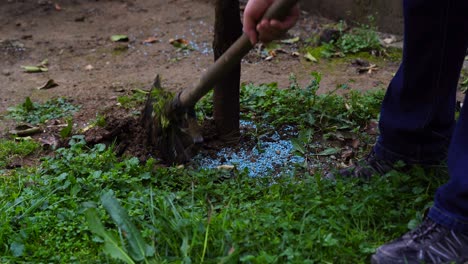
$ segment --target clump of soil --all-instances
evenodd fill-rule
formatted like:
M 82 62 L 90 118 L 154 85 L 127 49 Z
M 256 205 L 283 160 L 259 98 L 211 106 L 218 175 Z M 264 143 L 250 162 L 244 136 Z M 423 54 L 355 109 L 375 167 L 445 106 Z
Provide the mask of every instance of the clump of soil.
M 147 131 L 145 130 L 139 117 L 131 113 L 124 109 L 115 106 L 108 109 L 105 115 L 106 125 L 103 127 L 93 127 L 85 133 L 85 139 L 87 143 L 92 145 L 102 143 L 109 145 L 113 144 L 116 152 L 120 156 L 133 156 L 138 158 L 142 161 L 146 161 L 150 157 L 161 159 L 159 152 L 148 143 Z

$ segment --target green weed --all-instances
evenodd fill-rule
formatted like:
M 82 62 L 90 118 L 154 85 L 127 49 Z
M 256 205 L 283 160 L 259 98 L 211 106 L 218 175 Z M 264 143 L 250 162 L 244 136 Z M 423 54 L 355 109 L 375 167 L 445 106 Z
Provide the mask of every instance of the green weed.
M 73 105 L 68 101 L 64 98 L 60 98 L 49 100 L 42 104 L 32 101 L 28 96 L 25 100 L 25 102 L 17 106 L 8 108 L 8 113 L 7 117 L 11 118 L 18 121 L 25 122 L 32 124 L 37 124 L 44 123 L 49 120 L 57 119 L 65 117 L 70 117 L 79 110 L 79 107 Z
M 371 26 L 374 20 L 370 16 L 369 20 L 371 25 L 360 25 L 345 31 L 346 25 L 342 22 L 335 26 L 339 31 L 339 36 L 337 39 L 313 48 L 311 47 L 306 48 L 307 52 L 316 58 L 343 57 L 351 54 L 355 54 L 360 52 L 375 53 L 379 53 L 384 50 L 381 44 L 375 27 Z
M 305 87 L 299 87 L 294 76 L 291 76 L 291 83 L 289 89 L 279 89 L 276 83 L 257 86 L 253 85 L 246 85 L 241 88 L 241 110 L 245 118 L 252 119 L 258 119 L 263 123 L 268 123 L 278 128 L 284 125 L 293 125 L 299 128 L 314 127 L 320 130 L 325 130 L 331 127 L 336 127 L 340 129 L 353 129 L 361 126 L 367 123 L 369 119 L 376 118 L 380 108 L 380 103 L 384 94 L 384 90 L 375 90 L 367 92 L 365 94 L 355 91 L 349 92 L 345 97 L 337 95 L 334 91 L 341 89 L 347 89 L 346 85 L 337 87 L 336 90 L 325 94 L 321 94 L 317 93 L 320 84 L 321 76 L 317 73 L 312 73 L 312 81 Z
M 24 139 L 16 141 L 14 140 L 0 139 L 0 174 L 2 169 L 4 169 L 15 159 L 20 159 L 25 157 L 35 152 L 40 146 L 40 144 L 33 140 Z
M 333 182 L 322 180 L 320 175 L 298 174 L 294 177 L 282 176 L 275 178 L 251 178 L 243 171 L 234 172 L 234 177 L 222 178 L 223 172 L 216 170 L 183 169 L 154 167 L 153 160 L 143 165 L 134 158 L 127 158 L 119 161 L 111 149 L 99 144 L 89 150 L 81 138 L 74 136 L 69 149 L 58 149 L 55 157 L 45 159 L 40 168 L 15 171 L 14 175 L 1 179 L 0 186 L 0 262 L 5 263 L 21 261 L 32 262 L 89 263 L 113 262 L 111 256 L 129 263 L 144 261 L 150 263 L 366 263 L 369 255 L 382 243 L 405 231 L 420 220 L 421 209 L 430 205 L 433 191 L 443 179 L 429 175 L 417 168 L 408 174 L 391 173 L 387 177 L 377 178 L 368 183 L 362 183 L 352 180 Z
M 299 86 L 294 75 L 290 75 L 290 86 L 286 89 L 280 89 L 276 83 L 264 84 L 260 85 L 248 84 L 242 85 L 240 95 L 241 118 L 272 125 L 275 129 L 279 129 L 283 126 L 288 125 L 296 126 L 300 129 L 308 127 L 313 127 L 323 130 L 333 127 L 341 129 L 355 129 L 364 125 L 371 119 L 376 119 L 380 110 L 380 105 L 384 95 L 384 89 L 371 90 L 364 93 L 356 91 L 350 91 L 344 96 L 336 95 L 336 90 L 348 89 L 348 85 L 340 85 L 336 89 L 325 94 L 317 93 L 320 87 L 321 75 L 315 72 L 311 74 L 312 79 L 306 87 Z M 196 108 L 197 113 L 199 117 L 203 117 L 212 115 L 212 92 L 202 99 Z
M 105 127 L 106 125 L 107 124 L 105 115 L 99 114 L 97 114 L 95 119 L 90 122 L 90 126 L 96 127 L 94 126 L 101 127 Z
M 383 48 L 380 43 L 379 38 L 375 31 L 370 28 L 366 26 L 356 28 L 352 29 L 350 33 L 346 33 L 341 36 L 336 42 L 332 44 L 337 50 L 345 54 L 353 54 L 362 51 L 379 51 Z
M 126 109 L 131 109 L 135 108 L 145 102 L 147 96 L 147 92 L 137 89 L 130 95 L 119 96 L 117 99 L 119 105 Z
M 322 179 L 321 171 L 312 175 L 302 170 L 273 177 L 250 178 L 247 171 L 225 171 L 216 169 L 163 167 L 151 159 L 144 164 L 134 157 L 118 158 L 112 148 L 101 144 L 89 147 L 81 136 L 72 136 L 68 148 L 57 149 L 51 157 L 44 158 L 38 167 L 11 170 L 0 178 L 0 263 L 7 263 L 210 263 L 365 263 L 378 246 L 415 226 L 421 221 L 424 208 L 430 207 L 435 189 L 447 178 L 416 168 L 405 174 L 393 172 L 365 183 L 352 179 L 345 179 L 333 182 Z M 292 75 L 290 88 L 280 89 L 274 84 L 257 86 L 244 85 L 241 92 L 242 115 L 260 124 L 271 123 L 277 128 L 287 124 L 300 127 L 299 142 L 307 142 L 314 133 L 323 134 L 333 130 L 357 131 L 371 119 L 376 119 L 383 92 L 358 93 L 349 91 L 344 97 L 332 93 L 318 94 L 320 75 L 314 74 L 314 78 L 307 87 L 301 89 Z M 210 101 L 206 101 L 198 110 L 205 115 Z M 325 156 L 334 150 L 324 150 Z

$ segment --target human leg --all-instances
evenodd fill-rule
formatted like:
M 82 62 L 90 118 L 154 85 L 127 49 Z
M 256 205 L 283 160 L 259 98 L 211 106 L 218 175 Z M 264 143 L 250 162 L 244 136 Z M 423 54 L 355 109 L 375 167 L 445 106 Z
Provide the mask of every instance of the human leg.
M 448 159 L 448 167 L 450 178 L 449 182 L 438 189 L 435 199 L 435 203 L 429 212 L 429 217 L 439 223 L 452 229 L 468 232 L 468 97 L 465 97 L 464 103 L 460 115 L 452 140 L 449 150 Z
M 363 165 L 358 165 L 341 171 L 337 174 L 344 176 L 369 177 L 373 174 L 383 174 L 391 169 L 394 162 L 401 160 L 408 164 L 437 165 L 446 159 L 448 147 L 455 124 L 454 119 L 457 83 L 461 65 L 464 57 L 463 41 L 466 41 L 466 25 L 466 14 L 461 14 L 466 2 L 462 0 L 449 1 L 423 0 L 404 0 L 405 29 L 403 59 L 399 69 L 389 85 L 382 106 L 379 125 L 380 134 L 370 159 L 363 160 Z
M 462 110 L 451 141 L 448 153 L 448 165 L 450 177 L 450 181 L 439 189 L 436 195 L 435 204 L 431 209 L 428 217 L 421 226 L 396 240 L 379 248 L 372 258 L 372 263 L 376 264 L 395 263 L 463 263 L 468 261 L 468 104 Z M 438 79 L 442 88 L 451 88 L 450 92 L 447 91 L 447 96 L 452 96 L 453 90 L 459 75 L 468 45 L 468 0 L 448 0 L 439 2 L 439 8 L 446 11 L 446 23 L 442 24 L 446 27 L 444 50 L 440 66 L 442 73 L 448 77 Z M 450 122 L 446 119 L 452 112 L 452 104 L 448 105 L 446 100 L 441 100 L 436 107 L 437 112 L 433 115 L 431 122 L 431 128 L 437 128 L 439 124 L 444 128 L 435 131 L 444 132 Z M 428 4 L 435 1 L 424 1 Z M 465 103 L 468 103 L 468 98 L 465 97 Z M 443 107 L 450 107 L 449 111 Z M 444 137 L 447 134 L 441 133 Z

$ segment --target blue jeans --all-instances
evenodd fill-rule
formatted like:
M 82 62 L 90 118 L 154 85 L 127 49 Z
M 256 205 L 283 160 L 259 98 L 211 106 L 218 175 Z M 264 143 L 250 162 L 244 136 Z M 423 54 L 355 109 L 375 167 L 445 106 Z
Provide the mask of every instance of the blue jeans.
M 410 164 L 439 164 L 447 159 L 450 177 L 450 181 L 438 189 L 434 206 L 429 213 L 429 217 L 434 221 L 453 229 L 468 231 L 468 100 L 465 96 L 465 105 L 462 109 L 458 122 L 455 122 L 456 90 L 458 81 L 468 45 L 468 0 L 403 0 L 404 16 L 404 47 L 402 64 L 390 84 L 382 105 L 379 127 L 381 133 L 374 148 L 378 157 L 392 161 L 402 160 Z

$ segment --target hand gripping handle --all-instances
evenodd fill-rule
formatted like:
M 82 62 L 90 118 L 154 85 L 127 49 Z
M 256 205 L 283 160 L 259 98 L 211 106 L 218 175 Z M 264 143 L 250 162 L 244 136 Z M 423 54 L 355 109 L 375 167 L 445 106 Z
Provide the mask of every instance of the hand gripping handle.
M 173 104 L 179 107 L 187 108 L 192 107 L 207 93 L 239 63 L 242 59 L 253 47 L 247 35 L 244 33 L 241 37 L 240 36 L 223 55 L 203 73 L 196 85 L 190 88 L 182 90 L 174 99 L 178 101 Z M 297 4 L 298 0 L 276 0 L 268 9 L 262 18 L 272 19 L 276 19 L 280 20 L 288 15 L 291 9 Z

